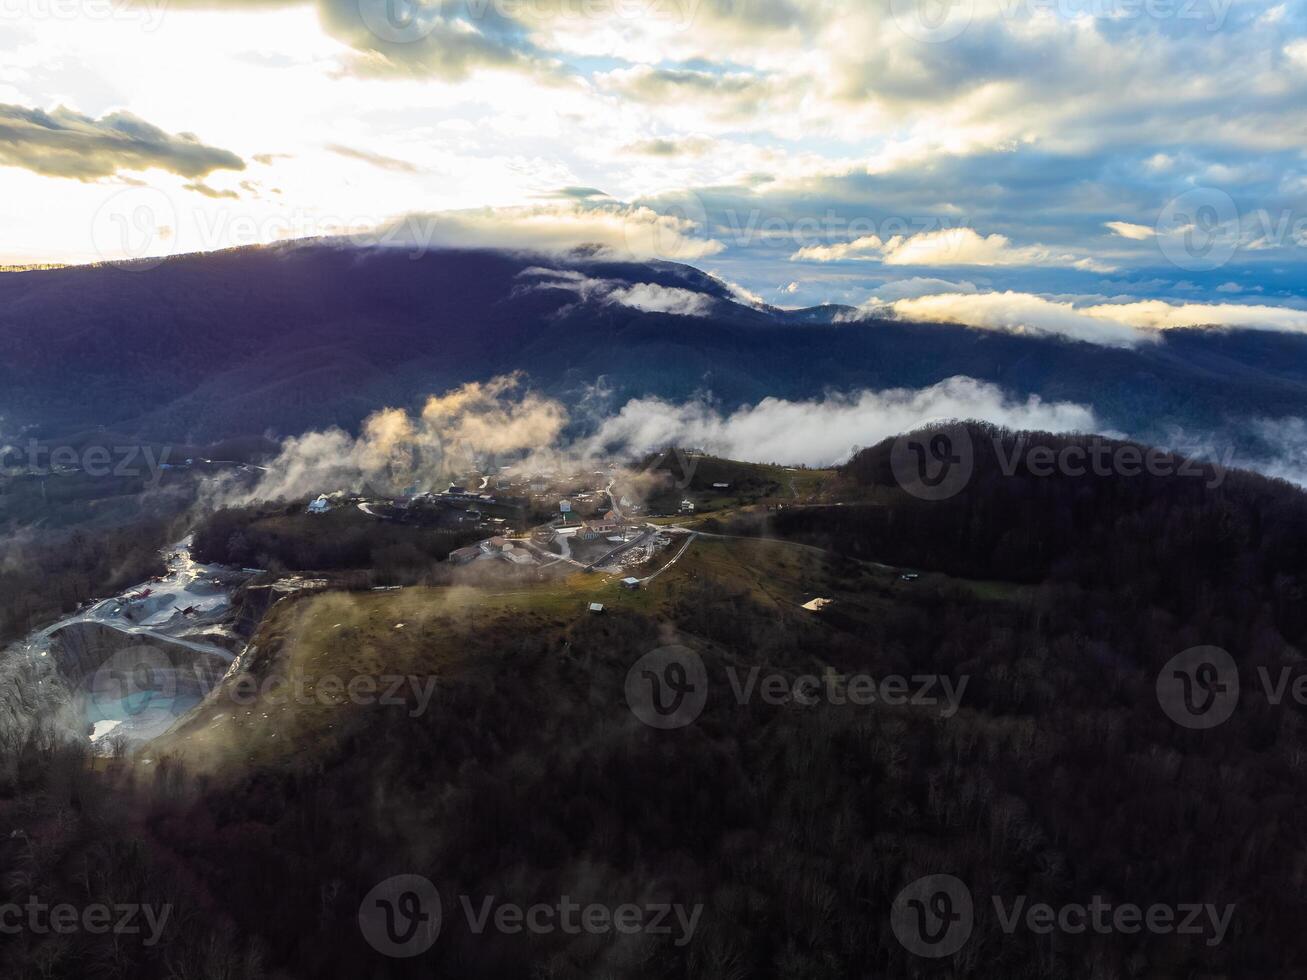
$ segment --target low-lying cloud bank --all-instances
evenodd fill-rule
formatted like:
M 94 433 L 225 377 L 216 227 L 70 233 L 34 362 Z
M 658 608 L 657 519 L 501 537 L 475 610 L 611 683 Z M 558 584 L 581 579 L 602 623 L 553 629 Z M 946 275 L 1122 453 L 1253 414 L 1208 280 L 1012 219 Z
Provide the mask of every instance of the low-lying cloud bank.
M 715 301 L 713 296 L 693 290 L 650 283 L 628 284 L 620 281 L 590 277 L 576 270 L 530 267 L 520 274 L 528 289 L 559 289 L 574 293 L 583 301 L 596 301 L 604 304 L 619 305 L 645 312 L 666 313 L 688 316 L 704 316 L 711 312 Z
M 388 494 L 443 488 L 445 481 L 508 467 L 523 472 L 592 468 L 673 446 L 746 461 L 822 467 L 842 463 L 860 448 L 935 421 L 970 418 L 1012 429 L 1142 438 L 1144 434 L 1111 432 L 1087 405 L 1016 397 L 994 384 L 959 375 L 921 389 L 866 390 L 798 401 L 770 398 L 726 412 L 706 397 L 679 403 L 652 397 L 629 400 L 615 412 L 594 412 L 607 393 L 595 390 L 571 411 L 560 401 L 529 389 L 522 375 L 469 384 L 429 398 L 419 412 L 387 407 L 368 417 L 357 436 L 335 428 L 288 438 L 253 488 L 228 477 L 211 483 L 210 505 L 235 506 L 263 501 L 300 499 L 336 489 Z M 1213 433 L 1177 432 L 1144 440 L 1181 453 L 1257 471 L 1307 486 L 1307 419 L 1251 419 L 1240 425 L 1240 443 L 1263 446 L 1263 451 L 1235 455 L 1231 438 Z
M 957 323 L 974 327 L 1018 333 L 1039 333 L 1060 335 L 1071 339 L 1110 346 L 1130 347 L 1155 338 L 1128 324 L 1077 309 L 1070 303 L 1055 302 L 1030 294 L 1006 292 L 980 294 L 946 293 L 893 301 L 889 306 L 894 315 L 904 319 L 931 322 Z
M 824 466 L 846 461 L 858 446 L 870 445 L 929 421 L 956 418 L 981 419 L 1012 428 L 1068 432 L 1097 430 L 1098 424 L 1091 409 L 1071 402 L 1046 402 L 1034 395 L 1024 400 L 1011 398 L 995 385 L 957 376 L 923 389 L 894 389 L 830 395 L 817 401 L 790 401 L 773 397 L 724 415 L 705 400 L 677 404 L 654 397 L 629 401 L 616 415 L 605 420 L 586 445 L 592 452 L 605 448 L 630 452 L 667 445 L 693 446 L 721 456 L 752 461 Z
M 262 500 L 293 499 L 331 489 L 370 489 L 396 493 L 416 483 L 428 484 L 469 471 L 485 456 L 515 457 L 556 444 L 568 420 L 567 410 L 557 401 L 522 388 L 522 377 L 513 374 L 482 383 L 469 383 L 444 394 L 431 396 L 417 415 L 398 408 L 384 408 L 366 419 L 357 437 L 337 428 L 289 437 L 253 489 L 234 492 L 224 481 L 214 484 L 215 498 L 224 505 L 238 505 Z
M 590 189 L 579 189 L 588 192 L 577 198 L 561 191 L 559 199 L 532 205 L 407 214 L 377 228 L 359 228 L 354 238 L 361 243 L 407 248 L 419 253 L 434 248 L 496 248 L 549 252 L 568 252 L 579 247 L 599 247 L 627 257 L 692 262 L 720 253 L 725 247 L 719 240 L 703 235 L 704 221 L 698 214 L 657 211 L 645 205 L 622 202 Z
M 1259 419 L 1252 423 L 1252 430 L 1268 448 L 1267 452 L 1258 456 L 1238 461 L 1238 465 L 1260 472 L 1268 476 L 1286 480 L 1307 488 L 1307 418 L 1297 417 L 1275 419 Z
M 830 395 L 818 400 L 796 401 L 772 398 L 726 413 L 704 398 L 678 404 L 657 398 L 631 399 L 616 413 L 588 420 L 585 433 L 568 439 L 563 435 L 573 418 L 562 403 L 525 388 L 523 378 L 515 375 L 468 385 L 429 399 L 418 414 L 388 407 L 367 418 L 357 437 L 336 428 L 288 438 L 253 489 L 234 490 L 230 484 L 214 484 L 213 504 L 238 505 L 264 500 L 295 499 L 337 489 L 397 493 L 415 486 L 425 490 L 471 471 L 512 464 L 526 470 L 604 462 L 670 446 L 689 447 L 740 460 L 823 466 L 844 462 L 856 449 L 933 420 L 971 417 L 1014 428 L 1056 431 L 1097 431 L 1100 427 L 1091 409 L 1074 403 L 1012 398 L 995 385 L 959 376 L 922 389 L 894 389 Z
M 1160 330 L 1208 327 L 1265 330 L 1299 333 L 1307 331 L 1307 310 L 1265 305 L 1236 304 L 1174 303 L 1156 300 L 1079 303 L 1014 291 L 982 293 L 951 291 L 889 299 L 874 297 L 860 308 L 861 316 L 888 316 L 923 322 L 953 323 L 984 329 L 1057 335 L 1080 341 L 1109 346 L 1128 347 L 1155 341 Z

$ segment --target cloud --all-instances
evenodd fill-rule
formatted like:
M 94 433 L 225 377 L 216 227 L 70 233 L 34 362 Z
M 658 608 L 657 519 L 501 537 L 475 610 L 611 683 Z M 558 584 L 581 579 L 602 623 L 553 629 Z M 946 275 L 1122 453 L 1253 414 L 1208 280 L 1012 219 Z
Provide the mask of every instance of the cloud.
M 1111 346 L 1134 346 L 1148 339 L 1148 335 L 1118 320 L 1104 318 L 1075 308 L 1071 303 L 1053 301 L 1034 295 L 1008 291 L 979 294 L 947 293 L 897 300 L 889 308 L 901 318 L 929 322 L 957 323 L 974 327 L 1020 333 L 1036 333 L 1060 335 L 1070 339 Z
M 610 305 L 621 305 L 644 312 L 665 313 L 688 316 L 703 316 L 710 313 L 716 301 L 714 297 L 704 293 L 678 287 L 669 287 L 654 283 L 627 284 L 617 280 L 594 278 L 575 270 L 532 267 L 521 272 L 522 277 L 533 281 L 528 288 L 537 289 L 552 288 L 574 292 L 584 301 L 594 301 Z
M 255 501 L 302 498 L 328 490 L 372 488 L 376 492 L 397 492 L 415 483 L 428 487 L 477 467 L 485 455 L 516 454 L 556 443 L 569 417 L 563 404 L 527 389 L 521 375 L 508 375 L 482 383 L 470 383 L 428 399 L 419 414 L 396 408 L 383 408 L 365 420 L 357 437 L 336 428 L 288 438 L 253 489 L 233 491 L 227 482 L 216 481 L 210 490 L 213 498 L 227 507 Z
M 734 300 L 742 304 L 756 308 L 762 308 L 767 305 L 762 296 L 734 282 L 725 279 L 713 273 L 714 278 L 729 292 Z
M 560 252 L 595 244 L 621 254 L 643 259 L 666 259 L 689 262 L 717 254 L 725 246 L 705 234 L 700 221 L 606 198 L 587 198 L 546 204 L 412 214 L 398 218 L 377 230 L 371 238 L 387 245 L 419 248 L 440 247 L 483 247 Z
M 524 388 L 525 380 L 521 374 L 497 377 L 490 382 L 468 384 L 443 396 L 433 396 L 427 400 L 421 414 L 420 431 L 437 436 L 446 447 L 464 447 L 472 452 L 502 454 L 555 443 L 568 420 L 568 413 L 561 403 Z
M 1238 460 L 1236 465 L 1252 469 L 1271 477 L 1283 479 L 1307 488 L 1307 420 L 1299 416 L 1270 419 L 1253 419 L 1247 427 L 1267 448 L 1266 453 L 1251 455 L 1247 458 Z
M 42 175 L 91 181 L 126 171 L 139 171 L 156 168 L 195 180 L 219 169 L 244 170 L 245 161 L 231 152 L 202 144 L 192 133 L 170 134 L 128 112 L 115 112 L 97 120 L 60 106 L 51 112 L 0 103 L 0 164 L 27 169 Z
M 971 228 L 962 227 L 922 233 L 905 239 L 893 239 L 885 245 L 884 265 L 944 266 L 978 265 L 983 266 L 1042 266 L 1055 265 L 1095 271 L 1111 271 L 1111 267 L 1091 259 L 1058 252 L 1044 245 L 1015 247 L 1006 236 L 995 233 L 983 237 Z
M 1103 432 L 1103 425 L 1089 405 L 1013 395 L 994 384 L 959 375 L 923 388 L 869 389 L 798 401 L 772 397 L 726 412 L 707 398 L 676 402 L 654 397 L 629 399 L 617 412 L 572 418 L 563 403 L 530 389 L 521 374 L 467 384 L 428 398 L 419 412 L 387 407 L 366 418 L 357 437 L 336 428 L 287 438 L 254 489 L 238 489 L 233 477 L 216 478 L 208 486 L 208 502 L 223 507 L 268 500 L 301 499 L 335 489 L 384 493 L 439 487 L 448 479 L 509 466 L 521 470 L 597 464 L 671 446 L 691 448 L 746 461 L 828 466 L 846 461 L 856 449 L 934 421 L 972 418 L 1012 429 L 1076 433 Z M 1307 419 L 1293 418 L 1244 420 L 1238 426 L 1266 451 L 1251 450 L 1237 464 L 1307 485 Z M 1176 432 L 1160 442 L 1182 451 L 1219 459 L 1213 447 L 1228 443 L 1228 438 Z M 582 434 L 568 436 L 580 423 Z
M 1211 327 L 1307 333 L 1307 310 L 1279 306 L 1235 304 L 1173 303 L 1162 300 L 1117 301 L 1085 305 L 1015 291 L 976 293 L 951 292 L 925 294 L 892 300 L 880 295 L 860 308 L 863 315 L 890 315 L 922 322 L 956 323 L 979 328 L 1022 333 L 1045 333 L 1108 346 L 1131 346 L 1156 340 L 1160 330 Z
M 766 78 L 750 72 L 723 72 L 676 68 L 658 68 L 643 65 L 632 68 L 616 69 L 602 77 L 601 84 L 606 88 L 638 101 L 661 103 L 687 98 L 711 104 L 719 111 L 735 115 L 747 115 L 757 111 L 773 91 L 772 83 Z
M 395 494 L 415 484 L 424 490 L 471 471 L 489 472 L 495 466 L 591 462 L 670 446 L 695 447 L 736 459 L 826 466 L 846 460 L 857 446 L 869 445 L 934 419 L 980 419 L 1015 428 L 1057 431 L 1094 431 L 1097 424 L 1092 410 L 1074 403 L 1012 398 L 995 385 L 957 376 L 923 389 L 868 390 L 803 402 L 769 398 L 726 414 L 704 400 L 675 403 L 656 398 L 631 399 L 617 413 L 597 418 L 586 434 L 569 441 L 563 437 L 570 418 L 563 404 L 529 389 L 520 374 L 469 384 L 429 398 L 419 413 L 386 407 L 366 419 L 357 437 L 336 428 L 287 438 L 253 489 L 236 489 L 232 478 L 217 478 L 208 486 L 210 504 L 236 506 L 263 500 L 301 499 L 337 489 Z
M 1085 313 L 1143 329 L 1156 330 L 1212 326 L 1298 333 L 1307 332 L 1307 310 L 1264 305 L 1184 303 L 1176 305 L 1159 299 L 1126 303 L 1109 303 L 1086 308 Z
M 998 386 L 957 376 L 923 389 L 896 389 L 829 396 L 821 400 L 797 401 L 769 398 L 726 415 L 704 401 L 674 403 L 656 398 L 630 400 L 616 415 L 604 421 L 584 445 L 591 453 L 613 450 L 636 452 L 672 445 L 699 448 L 734 459 L 820 466 L 846 461 L 856 446 L 870 445 L 934 419 L 982 419 L 1012 428 L 1057 431 L 1094 431 L 1098 425 L 1091 409 L 1069 402 L 1045 402 L 1035 395 L 1023 401 L 1009 397 Z
M 586 186 L 566 186 L 542 196 L 548 198 L 583 201 L 609 199 L 610 195 L 598 188 Z
M 669 313 L 688 316 L 703 316 L 711 312 L 714 302 L 713 298 L 705 294 L 677 287 L 667 287 L 651 283 L 641 283 L 628 287 L 619 288 L 608 294 L 609 301 L 646 312 Z
M 1132 240 L 1145 240 L 1155 236 L 1156 232 L 1154 228 L 1123 221 L 1110 221 L 1103 224 L 1112 231 L 1117 235 Z
M 833 262 L 854 260 L 873 261 L 880 261 L 886 244 L 878 236 L 873 234 L 843 243 L 807 246 L 800 249 L 791 256 L 792 261 Z
M 711 235 L 724 238 L 713 201 L 782 215 L 792 224 L 833 211 L 847 224 L 840 233 L 781 244 L 758 235 L 713 262 L 733 280 L 769 295 L 796 272 L 778 267 L 790 254 L 805 264 L 802 295 L 814 301 L 850 302 L 871 292 L 880 275 L 858 282 L 838 264 L 905 269 L 987 269 L 985 288 L 1044 294 L 1114 293 L 1087 283 L 1088 275 L 1129 267 L 1148 279 L 1184 276 L 1163 263 L 1187 235 L 1206 242 L 1207 229 L 1159 221 L 1169 202 L 1197 188 L 1228 192 L 1246 222 L 1270 214 L 1273 234 L 1228 233 L 1236 251 L 1222 277 L 1275 292 L 1302 293 L 1300 242 L 1278 232 L 1278 215 L 1300 216 L 1307 181 L 1301 149 L 1307 106 L 1304 18 L 1264 0 L 1183 4 L 1145 14 L 1092 3 L 1075 11 L 997 0 L 951 5 L 969 15 L 964 32 L 939 45 L 914 41 L 902 28 L 913 4 L 836 5 L 830 0 L 598 0 L 541 0 L 508 4 L 474 0 L 316 0 L 308 7 L 285 0 L 175 0 L 169 11 L 199 6 L 236 9 L 195 77 L 224 77 L 213 68 L 238 62 L 237 96 L 263 149 L 288 116 L 279 99 L 250 97 L 266 75 L 240 54 L 254 37 L 286 63 L 280 78 L 307 94 L 297 166 L 282 167 L 286 208 L 395 214 L 410 201 L 532 202 L 554 185 L 597 183 L 620 195 L 698 194 L 712 212 Z M 327 181 L 308 176 L 310 147 L 342 139 L 369 150 L 384 145 L 394 126 L 425 142 L 420 186 L 386 197 L 386 188 L 332 183 L 346 167 L 327 158 Z M 610 245 L 610 230 L 547 215 L 523 234 L 529 247 L 552 246 L 563 222 Z M 8 83 L 14 92 L 39 82 L 44 70 L 18 52 Z M 964 214 L 975 230 L 918 235 L 917 218 L 956 222 Z M 662 250 L 655 230 L 637 252 L 694 262 L 690 252 Z M 380 80 L 342 90 L 331 77 L 331 68 Z M 515 240 L 474 220 L 470 233 L 510 247 Z M 88 49 L 86 76 L 113 81 L 113 72 L 95 64 Z M 71 42 L 41 46 L 64 60 L 78 53 Z M 162 31 L 189 30 L 189 12 L 169 18 Z M 1083 84 L 1109 63 L 1112 78 L 1090 90 Z M 205 112 L 226 112 L 221 92 L 210 92 Z M 92 106 L 99 96 L 73 89 L 70 96 Z M 1197 290 L 1212 290 L 1217 281 L 1196 277 Z M 310 8 L 331 38 L 317 37 Z
M 915 298 L 931 294 L 946 293 L 960 293 L 973 294 L 977 292 L 977 286 L 969 281 L 960 281 L 956 282 L 937 278 L 914 277 L 907 279 L 892 281 L 876 287 L 876 299 L 883 301 L 890 301 Z
M 410 162 L 383 155 L 338 144 L 327 144 L 326 149 L 333 153 L 346 158 L 361 161 L 383 170 L 392 172 L 413 174 L 420 173 L 419 168 Z
M 835 262 L 855 260 L 876 261 L 892 266 L 1058 266 L 1098 272 L 1111 271 L 1112 267 L 1093 259 L 1059 251 L 1045 245 L 1014 246 L 1006 236 L 996 233 L 982 236 L 969 226 L 924 232 L 909 236 L 896 235 L 886 240 L 873 233 L 844 243 L 807 246 L 791 255 L 791 261 Z
M 500 11 L 502 5 L 482 0 L 443 0 L 439 3 L 396 3 L 392 0 L 317 0 L 320 18 L 327 31 L 356 50 L 346 66 L 348 73 L 366 77 L 428 76 L 459 82 L 481 68 L 506 68 L 526 72 L 551 70 L 548 60 L 532 43 L 527 25 Z
M 200 181 L 194 181 L 184 185 L 184 189 L 195 192 L 212 199 L 239 199 L 239 193 L 229 189 L 215 189 Z M 246 181 L 241 186 L 245 186 Z
M 678 157 L 696 157 L 707 153 L 712 147 L 712 141 L 694 136 L 681 139 L 666 139 L 662 138 L 642 140 L 625 145 L 621 150 L 622 153 L 633 155 L 671 158 Z

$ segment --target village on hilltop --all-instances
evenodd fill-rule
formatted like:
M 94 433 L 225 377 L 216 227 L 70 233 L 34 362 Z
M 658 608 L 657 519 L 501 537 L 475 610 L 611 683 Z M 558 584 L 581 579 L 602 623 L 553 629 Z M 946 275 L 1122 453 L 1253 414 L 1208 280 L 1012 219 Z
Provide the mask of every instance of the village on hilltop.
M 374 519 L 402 521 L 451 533 L 484 532 L 485 538 L 452 550 L 447 559 L 454 566 L 498 564 L 538 570 L 552 569 L 623 574 L 622 585 L 638 589 L 644 581 L 636 574 L 687 529 L 651 523 L 650 518 L 695 514 L 696 505 L 670 473 L 662 471 L 629 471 L 611 463 L 607 468 L 587 471 L 518 473 L 505 466 L 497 475 L 471 473 L 439 490 L 412 486 L 396 497 L 374 499 L 341 491 L 321 494 L 307 505 L 307 513 L 321 515 L 351 505 Z M 728 493 L 732 484 L 724 482 L 712 484 L 715 493 Z

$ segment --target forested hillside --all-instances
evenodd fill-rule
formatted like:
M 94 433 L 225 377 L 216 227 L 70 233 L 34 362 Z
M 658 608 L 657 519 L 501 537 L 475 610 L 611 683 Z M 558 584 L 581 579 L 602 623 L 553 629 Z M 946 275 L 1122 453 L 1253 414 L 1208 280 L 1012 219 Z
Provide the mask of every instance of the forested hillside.
M 1299 489 L 1245 474 L 1162 478 L 1007 475 L 978 456 L 972 481 L 949 501 L 921 501 L 898 488 L 886 468 L 889 446 L 872 447 L 846 466 L 840 506 L 750 508 L 713 526 L 744 538 L 702 537 L 649 588 L 627 594 L 594 576 L 501 589 L 450 587 L 317 595 L 279 602 L 259 629 L 248 665 L 259 677 L 390 672 L 438 679 L 427 711 L 344 704 L 306 708 L 261 702 L 234 713 L 221 694 L 168 736 L 130 783 L 101 779 L 99 793 L 129 793 L 149 814 L 138 829 L 163 853 L 182 927 L 168 939 L 179 958 L 207 943 L 230 977 L 317 976 L 328 970 L 371 976 L 897 977 L 1058 978 L 1293 975 L 1307 968 L 1299 895 L 1307 787 L 1303 707 L 1267 696 L 1257 668 L 1298 676 L 1307 628 L 1301 601 L 1307 498 Z M 461 915 L 456 896 L 489 896 L 526 905 L 567 894 L 579 901 L 680 903 L 703 910 L 693 938 L 476 933 Z M 1213 903 L 1234 908 L 1221 943 L 1188 935 L 1004 932 L 989 898 L 1041 902 Z M 956 713 L 908 704 L 738 700 L 728 679 L 755 668 L 783 675 L 936 676 L 961 691 Z M 415 960 L 377 958 L 356 927 L 360 900 L 381 879 L 404 872 L 430 877 L 445 898 L 445 919 L 436 946 Z M 957 957 L 937 962 L 912 955 L 893 935 L 890 906 L 904 885 L 928 873 L 957 875 L 976 896 L 975 932 Z M 638 723 L 623 690 L 628 671 L 648 652 L 671 643 L 699 654 L 711 684 L 703 714 L 682 730 L 658 731 Z M 1200 645 L 1222 646 L 1236 661 L 1242 693 L 1232 717 L 1213 732 L 1179 726 L 1158 704 L 1158 673 L 1179 652 Z M 67 887 L 69 868 L 54 853 L 28 869 L 39 890 Z M 170 948 L 131 952 L 132 976 L 167 976 Z M 975 443 L 994 436 L 1006 452 L 1021 435 L 972 427 Z M 1064 448 L 1061 438 L 1025 435 L 1029 445 Z M 814 595 L 834 600 L 820 614 L 801 608 Z M 6 954 L 30 965 L 42 946 Z M 584 612 L 594 597 L 610 606 L 602 617 Z
M 760 310 L 734 301 L 724 284 L 686 265 L 605 261 L 585 251 L 564 256 L 483 251 L 372 249 L 301 245 L 178 257 L 149 268 L 97 266 L 0 275 L 0 414 L 8 436 L 34 425 L 36 434 L 53 437 L 103 426 L 137 438 L 197 443 L 235 436 L 287 435 L 335 424 L 351 428 L 382 405 L 417 405 L 426 395 L 520 369 L 542 390 L 574 400 L 601 379 L 614 409 L 631 397 L 654 395 L 678 401 L 710 393 L 726 410 L 768 397 L 818 399 L 830 391 L 924 387 L 959 374 L 994 383 L 1020 399 L 1030 394 L 1092 406 L 1105 426 L 1161 440 L 1175 430 L 1205 433 L 1244 419 L 1300 414 L 1307 394 L 1307 338 L 1274 332 L 1184 330 L 1131 350 L 949 325 L 847 319 L 852 310 L 830 307 L 804 311 Z M 673 315 L 589 297 L 540 269 L 564 270 L 571 282 L 602 280 L 688 290 L 706 303 L 700 316 Z

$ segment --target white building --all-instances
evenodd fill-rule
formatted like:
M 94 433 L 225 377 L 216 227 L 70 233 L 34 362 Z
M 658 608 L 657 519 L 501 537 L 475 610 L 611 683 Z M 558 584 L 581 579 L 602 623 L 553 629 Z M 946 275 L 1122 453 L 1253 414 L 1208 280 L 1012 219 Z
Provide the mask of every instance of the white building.
M 458 564 L 465 564 L 475 560 L 480 557 L 483 553 L 480 548 L 473 546 L 458 549 L 450 553 L 448 559 L 451 563 Z

